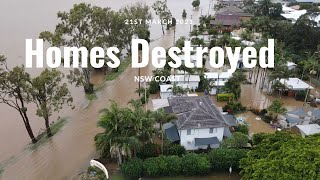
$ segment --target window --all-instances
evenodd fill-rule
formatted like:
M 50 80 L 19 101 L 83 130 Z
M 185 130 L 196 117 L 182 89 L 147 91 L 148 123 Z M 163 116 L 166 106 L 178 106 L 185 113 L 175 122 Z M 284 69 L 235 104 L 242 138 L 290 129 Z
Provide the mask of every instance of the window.
M 210 128 L 209 131 L 210 134 L 213 133 L 213 128 Z
M 210 128 L 209 131 L 210 134 L 214 133 L 215 131 L 216 133 L 216 129 L 214 128 Z
M 187 135 L 191 135 L 191 129 L 187 129 Z

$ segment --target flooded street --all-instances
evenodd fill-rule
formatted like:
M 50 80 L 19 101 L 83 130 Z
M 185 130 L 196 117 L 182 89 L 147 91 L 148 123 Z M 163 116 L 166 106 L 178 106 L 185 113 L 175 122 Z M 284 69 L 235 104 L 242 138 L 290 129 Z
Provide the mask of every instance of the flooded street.
M 95 157 L 94 137 L 100 130 L 95 126 L 99 116 L 99 110 L 109 105 L 111 99 L 125 106 L 131 98 L 138 98 L 134 92 L 138 85 L 133 80 L 133 76 L 138 74 L 138 70 L 130 68 L 115 81 L 107 83 L 104 88 L 97 93 L 98 99 L 85 109 L 87 102 L 82 88 L 71 87 L 72 93 L 76 107 L 73 111 L 67 108 L 59 113 L 59 117 L 69 117 L 69 121 L 60 132 L 46 143 L 35 149 L 26 148 L 30 141 L 24 128 L 20 116 L 10 108 L 3 104 L 0 104 L 0 113 L 2 116 L 0 122 L 0 164 L 4 167 L 4 171 L 0 179 L 28 179 L 32 180 L 37 179 L 75 179 L 80 172 L 86 170 L 90 159 Z M 50 2 L 38 0 L 32 1 L 20 1 L 15 0 L 11 1 L 2 2 L 0 8 L 0 19 L 2 26 L 0 29 L 0 54 L 6 55 L 10 67 L 18 65 L 24 64 L 25 44 L 25 38 L 31 38 L 36 39 L 41 31 L 48 30 L 53 31 L 57 22 L 56 15 L 58 11 L 65 11 L 70 9 L 73 4 L 83 2 L 89 3 L 103 7 L 110 7 L 115 10 L 138 1 L 125 0 L 121 1 L 111 0 L 99 0 L 95 1 L 91 0 L 83 1 L 77 0 L 67 1 L 59 0 Z M 209 0 L 202 0 L 199 10 L 193 10 L 191 4 L 192 0 L 182 1 L 169 0 L 168 5 L 174 17 L 180 18 L 184 8 L 188 14 L 188 18 L 192 16 L 193 22 L 196 23 L 201 12 L 208 12 Z M 163 37 L 160 25 L 151 25 L 151 31 L 152 47 L 158 46 L 169 47 L 173 45 L 174 30 L 170 30 Z M 28 107 L 28 111 L 35 136 L 44 126 L 44 121 L 36 116 L 34 107 Z M 177 25 L 175 34 L 176 39 L 180 36 L 188 36 L 190 25 Z M 27 69 L 33 75 L 40 73 L 42 69 Z M 141 71 L 142 75 L 150 74 L 152 68 L 146 68 Z M 146 1 L 150 6 L 155 0 Z M 57 114 L 50 119 L 54 120 L 58 118 Z

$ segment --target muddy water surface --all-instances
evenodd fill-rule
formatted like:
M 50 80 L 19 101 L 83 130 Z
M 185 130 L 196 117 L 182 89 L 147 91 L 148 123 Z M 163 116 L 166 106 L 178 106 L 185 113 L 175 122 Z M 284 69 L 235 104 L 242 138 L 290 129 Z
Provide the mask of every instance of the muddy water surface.
M 54 119 L 60 117 L 70 117 L 68 123 L 59 134 L 56 135 L 46 143 L 35 149 L 25 148 L 29 142 L 29 138 L 23 126 L 20 118 L 16 112 L 4 105 L 0 103 L 0 114 L 2 115 L 0 119 L 0 162 L 4 165 L 5 170 L 0 179 L 28 179 L 32 180 L 39 179 L 75 179 L 78 173 L 84 170 L 88 165 L 89 159 L 96 157 L 93 138 L 100 130 L 96 127 L 96 122 L 99 116 L 98 111 L 110 104 L 110 98 L 124 106 L 132 98 L 138 98 L 134 91 L 138 85 L 133 82 L 133 76 L 138 74 L 138 70 L 129 68 L 117 81 L 107 83 L 104 89 L 97 93 L 98 99 L 85 109 L 87 102 L 84 96 L 83 89 L 71 87 L 70 86 L 76 107 L 73 111 L 67 108 L 52 117 Z M 74 3 L 86 2 L 104 7 L 110 7 L 116 10 L 124 6 L 139 1 L 124 0 L 120 1 L 112 0 L 88 0 L 84 1 L 78 0 L 62 1 L 64 0 L 48 1 L 35 0 L 31 1 L 23 1 L 14 0 L 10 1 L 2 1 L 0 7 L 0 19 L 1 23 L 0 34 L 0 53 L 5 54 L 11 67 L 17 65 L 24 64 L 25 54 L 24 44 L 26 38 L 37 38 L 40 32 L 46 30 L 52 31 L 57 23 L 56 14 L 59 11 L 64 11 L 70 9 Z M 193 10 L 191 4 L 192 0 L 168 0 L 168 5 L 174 17 L 180 18 L 184 8 L 188 14 L 188 18 L 192 16 L 193 22 L 196 23 L 200 14 L 208 13 L 209 0 L 202 0 L 199 10 Z M 151 32 L 152 46 L 170 47 L 173 43 L 174 31 L 169 31 L 163 36 L 159 25 L 152 25 Z M 33 106 L 28 106 L 28 112 L 35 135 L 44 127 L 42 119 L 36 117 Z M 176 28 L 175 37 L 186 36 L 189 34 L 190 25 L 178 25 Z M 31 74 L 35 75 L 42 71 L 40 69 L 27 69 Z M 142 70 L 142 75 L 148 75 L 152 69 L 148 67 Z M 150 0 L 146 4 L 152 4 L 155 0 Z

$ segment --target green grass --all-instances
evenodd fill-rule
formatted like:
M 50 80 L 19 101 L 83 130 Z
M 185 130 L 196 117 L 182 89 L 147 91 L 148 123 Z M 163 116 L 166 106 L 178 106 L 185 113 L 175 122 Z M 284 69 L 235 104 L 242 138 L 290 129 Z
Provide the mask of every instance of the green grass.
M 131 63 L 131 57 L 127 57 L 125 60 L 121 61 L 121 63 L 119 67 L 118 66 L 118 71 L 116 72 L 117 71 L 112 71 L 112 72 L 107 74 L 106 77 L 106 81 L 111 81 L 115 79 L 121 75 L 127 68 Z
M 61 119 L 56 121 L 55 123 L 50 126 L 51 130 L 53 136 L 59 132 L 60 132 L 60 131 L 67 122 L 67 118 L 61 118 Z M 34 149 L 47 142 L 47 141 L 51 138 L 47 136 L 47 132 L 45 131 L 43 132 L 36 137 L 36 138 L 38 141 L 37 143 L 33 144 L 32 143 L 30 147 L 29 145 L 29 148 Z

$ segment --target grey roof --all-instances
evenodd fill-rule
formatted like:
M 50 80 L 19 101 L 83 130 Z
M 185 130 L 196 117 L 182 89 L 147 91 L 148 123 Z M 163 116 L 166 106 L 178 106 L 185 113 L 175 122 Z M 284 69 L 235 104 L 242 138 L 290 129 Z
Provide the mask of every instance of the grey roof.
M 195 138 L 195 146 L 199 146 L 210 145 L 220 144 L 220 141 L 216 138 L 218 137 L 211 137 L 209 138 Z
M 238 19 L 219 19 L 221 20 L 215 19 L 217 20 L 212 20 L 211 19 L 210 24 L 215 25 L 221 24 L 225 26 L 239 25 L 240 24 L 240 20 Z
M 307 112 L 306 113 L 302 107 L 297 109 L 296 110 L 287 112 L 287 114 L 293 114 L 299 116 L 309 116 Z
M 226 121 L 226 124 L 230 126 L 236 126 L 237 124 L 236 118 L 232 115 L 228 114 L 224 114 L 226 115 L 223 115 Z
M 320 120 L 320 109 L 317 109 L 315 108 L 311 110 L 312 114 L 313 117 L 314 115 L 315 120 Z
M 284 116 L 289 123 L 294 124 L 292 123 L 297 123 L 305 121 L 304 119 L 297 118 L 286 115 L 284 115 Z
M 213 103 L 209 96 L 198 96 L 196 97 L 178 97 L 168 98 L 169 104 L 171 108 L 173 113 L 177 114 L 177 119 L 174 123 L 177 125 L 177 129 L 191 129 L 208 128 L 227 127 L 226 121 L 217 107 Z
M 247 16 L 252 17 L 253 15 L 249 13 L 243 12 L 245 11 L 237 7 L 233 6 L 229 6 L 227 7 L 222 8 L 214 14 L 217 16 L 218 15 L 228 15 L 243 16 Z
M 170 123 L 165 123 L 163 126 L 164 130 L 165 128 L 164 132 L 167 138 L 168 139 L 172 142 L 174 142 L 180 140 L 180 138 L 177 128 L 175 124 L 168 122 Z

